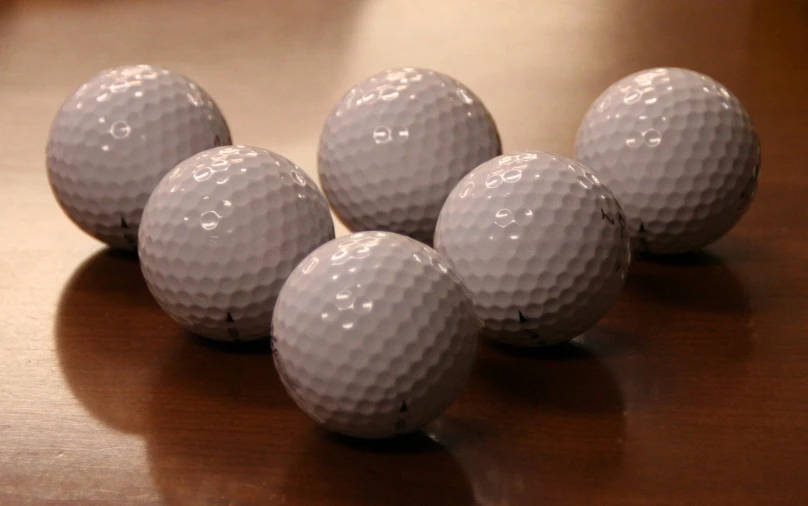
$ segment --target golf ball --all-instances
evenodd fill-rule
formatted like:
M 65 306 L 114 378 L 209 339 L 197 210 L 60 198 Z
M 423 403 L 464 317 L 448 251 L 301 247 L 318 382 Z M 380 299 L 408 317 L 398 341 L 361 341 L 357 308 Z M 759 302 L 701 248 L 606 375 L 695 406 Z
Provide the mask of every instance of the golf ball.
M 479 98 L 461 83 L 450 77 L 431 70 L 412 68 L 400 68 L 379 73 L 355 85 L 340 101 L 327 118 L 320 140 L 318 169 L 324 191 L 336 215 L 353 231 L 382 230 L 400 233 L 426 243 L 431 243 L 437 218 L 444 200 L 456 183 L 477 165 L 501 153 L 500 139 L 493 119 Z
M 196 84 L 178 73 L 148 65 L 118 67 L 103 71 L 84 84 L 65 101 L 52 122 L 46 152 L 49 181 L 56 199 L 71 220 L 87 233 L 113 247 L 135 249 L 141 214 L 151 192 L 164 175 L 181 161 L 205 149 L 232 143 L 228 126 L 220 111 L 209 95 Z
M 142 271 L 150 290 L 162 308 L 178 322 L 192 332 L 217 340 L 250 340 L 269 336 L 273 309 L 282 285 L 299 261 L 320 245 L 334 238 L 334 226 L 325 198 L 312 180 L 295 164 L 281 156 L 263 149 L 244 146 L 229 146 L 206 150 L 182 162 L 162 179 L 148 200 L 139 232 L 139 254 Z
M 690 70 L 675 68 L 659 68 L 635 73 L 614 83 L 590 107 L 578 131 L 575 157 L 596 172 L 598 176 L 614 193 L 623 207 L 635 249 L 659 254 L 678 253 L 701 249 L 725 235 L 743 216 L 755 195 L 760 171 L 761 154 L 757 133 L 746 111 L 737 98 L 722 85 L 710 77 Z
M 630 260 L 629 238 L 620 206 L 606 186 L 590 171 L 578 162 L 552 153 L 526 151 L 495 158 L 477 167 L 464 178 L 450 194 L 441 212 L 435 233 L 435 246 L 469 289 L 478 317 L 484 322 L 486 334 L 492 339 L 515 345 L 532 346 L 548 345 L 572 339 L 592 327 L 611 307 L 622 288 Z
M 362 232 L 338 238 L 320 247 L 303 260 L 289 277 L 279 296 L 273 320 L 273 351 L 277 369 L 290 395 L 309 416 L 332 431 L 355 437 L 384 438 L 415 431 L 439 416 L 454 400 L 464 385 L 474 362 L 479 326 L 465 288 L 440 255 L 431 248 L 410 238 L 390 232 Z

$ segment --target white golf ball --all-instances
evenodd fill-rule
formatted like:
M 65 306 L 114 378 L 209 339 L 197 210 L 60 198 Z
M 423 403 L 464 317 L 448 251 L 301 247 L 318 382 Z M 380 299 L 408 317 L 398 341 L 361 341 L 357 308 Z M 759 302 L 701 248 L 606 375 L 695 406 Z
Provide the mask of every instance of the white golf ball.
M 337 216 L 353 231 L 384 230 L 400 233 L 431 244 L 437 218 L 444 200 L 456 183 L 477 165 L 501 153 L 501 143 L 494 120 L 478 97 L 455 79 L 431 70 L 412 68 L 386 70 L 356 84 L 340 101 L 327 118 L 320 140 L 318 169 L 324 192 Z
M 576 158 L 596 172 L 601 180 L 612 190 L 624 209 L 633 244 L 637 250 L 663 254 L 684 252 L 701 249 L 723 236 L 738 222 L 751 203 L 758 183 L 761 155 L 757 133 L 746 111 L 737 98 L 718 82 L 700 73 L 678 68 L 659 68 L 635 73 L 610 86 L 592 105 L 584 118 L 577 135 Z
M 164 175 L 181 161 L 203 150 L 232 143 L 228 127 L 220 111 L 209 95 L 196 84 L 179 74 L 155 66 L 140 65 L 118 67 L 101 72 L 84 84 L 65 101 L 52 122 L 47 145 L 47 166 L 50 183 L 57 200 L 70 219 L 88 234 L 114 247 L 136 250 L 136 241 L 143 208 L 151 192 Z
M 412 239 L 391 232 L 362 232 L 338 238 L 314 250 L 290 275 L 279 296 L 273 320 L 273 351 L 277 369 L 290 395 L 309 416 L 332 431 L 355 437 L 383 438 L 415 431 L 439 416 L 452 403 L 463 387 L 474 361 L 479 327 L 472 305 L 462 284 L 433 249 Z
M 334 226 L 325 198 L 312 180 L 297 166 L 283 157 L 263 149 L 244 146 L 227 146 L 204 151 L 182 162 L 162 179 L 148 200 L 139 232 L 139 254 L 142 271 L 150 290 L 162 308 L 178 322 L 192 332 L 216 340 L 250 340 L 269 336 L 274 305 L 282 285 L 299 261 L 320 245 L 334 238 Z
M 466 176 L 450 194 L 441 212 L 435 235 L 435 246 L 469 289 L 478 315 L 485 325 L 486 334 L 492 339 L 516 345 L 531 346 L 548 345 L 572 339 L 592 327 L 611 307 L 622 288 L 630 260 L 629 240 L 620 206 L 606 186 L 590 171 L 580 163 L 552 153 L 527 151 L 498 157 L 479 166 Z

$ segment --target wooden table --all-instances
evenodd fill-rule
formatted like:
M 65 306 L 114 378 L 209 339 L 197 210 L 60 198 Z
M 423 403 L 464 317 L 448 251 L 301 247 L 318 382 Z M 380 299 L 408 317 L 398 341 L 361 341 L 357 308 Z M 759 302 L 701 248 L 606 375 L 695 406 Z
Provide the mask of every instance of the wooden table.
M 531 2 L 475 0 L 126 1 L 6 1 L 0 4 L 0 183 L 0 504 L 283 504 L 680 505 L 806 504 L 808 493 L 808 234 L 806 161 L 808 157 L 808 4 L 799 1 L 553 0 Z M 287 155 L 314 175 L 318 132 L 330 107 L 352 83 L 383 68 L 404 65 L 431 67 L 457 77 L 479 94 L 497 119 L 507 151 L 536 148 L 571 154 L 576 128 L 589 103 L 610 83 L 631 72 L 653 66 L 686 66 L 712 75 L 740 96 L 760 130 L 764 160 L 760 189 L 750 211 L 733 231 L 702 254 L 662 262 L 636 261 L 619 302 L 595 330 L 556 350 L 518 355 L 484 346 L 467 389 L 449 411 L 421 435 L 393 444 L 356 444 L 323 433 L 285 396 L 265 344 L 236 349 L 203 342 L 181 331 L 152 301 L 135 260 L 109 251 L 74 227 L 60 211 L 49 189 L 44 166 L 44 147 L 52 114 L 75 87 L 102 68 L 141 61 L 177 69 L 203 84 L 225 111 L 237 142 L 267 147 Z

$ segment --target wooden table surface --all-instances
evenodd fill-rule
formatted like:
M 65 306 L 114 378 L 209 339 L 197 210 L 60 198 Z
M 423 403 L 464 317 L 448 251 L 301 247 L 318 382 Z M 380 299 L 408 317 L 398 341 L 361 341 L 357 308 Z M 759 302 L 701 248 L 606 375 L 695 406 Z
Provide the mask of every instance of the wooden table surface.
M 808 240 L 806 161 L 808 157 L 808 2 L 762 0 L 585 0 L 565 1 L 423 0 L 169 1 L 5 1 L 0 4 L 0 192 L 0 504 L 201 504 L 680 505 L 807 504 L 808 488 Z M 710 74 L 738 94 L 756 123 L 764 150 L 759 193 L 740 225 L 704 253 L 660 262 L 637 259 L 618 303 L 593 331 L 555 350 L 519 355 L 483 346 L 467 389 L 449 411 L 420 435 L 389 444 L 358 444 L 324 434 L 286 397 L 265 344 L 239 348 L 211 345 L 180 330 L 153 302 L 134 260 L 109 251 L 71 224 L 56 204 L 47 183 L 43 152 L 49 124 L 60 103 L 82 82 L 101 69 L 126 63 L 155 63 L 191 75 L 215 97 L 230 122 L 236 142 L 276 149 L 314 174 L 318 133 L 330 107 L 352 83 L 389 66 L 427 66 L 457 77 L 483 98 L 499 125 L 506 151 L 534 148 L 571 154 L 576 128 L 589 104 L 608 84 L 629 73 L 652 66 L 684 66 Z

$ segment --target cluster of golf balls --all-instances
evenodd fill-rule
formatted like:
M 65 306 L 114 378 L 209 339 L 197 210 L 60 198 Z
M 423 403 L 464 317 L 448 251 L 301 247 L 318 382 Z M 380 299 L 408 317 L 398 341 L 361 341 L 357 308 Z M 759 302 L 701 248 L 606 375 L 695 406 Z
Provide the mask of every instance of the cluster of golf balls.
M 503 153 L 498 127 L 479 97 L 459 81 L 431 69 L 397 68 L 376 74 L 352 87 L 327 116 L 320 140 L 317 168 L 323 191 L 296 163 L 267 149 L 233 144 L 223 113 L 202 87 L 176 72 L 144 64 L 105 70 L 85 83 L 63 104 L 52 124 L 47 147 L 47 169 L 53 193 L 70 219 L 86 232 L 113 247 L 137 251 L 147 285 L 162 309 L 187 330 L 210 339 L 240 341 L 271 338 L 275 366 L 290 396 L 309 416 L 333 431 L 364 438 L 383 438 L 415 431 L 438 417 L 460 393 L 473 365 L 479 337 L 516 346 L 544 346 L 567 341 L 590 329 L 608 312 L 621 291 L 634 252 L 669 254 L 702 249 L 728 232 L 747 210 L 755 193 L 760 169 L 760 144 L 748 114 L 734 95 L 712 78 L 686 69 L 660 68 L 635 73 L 610 86 L 590 107 L 578 131 L 574 158 L 537 150 Z M 331 210 L 355 233 L 336 239 Z

